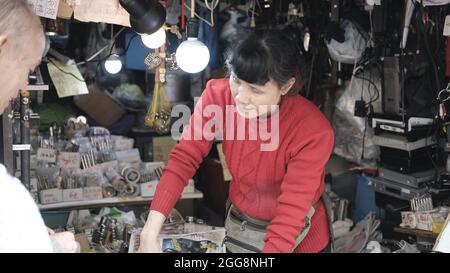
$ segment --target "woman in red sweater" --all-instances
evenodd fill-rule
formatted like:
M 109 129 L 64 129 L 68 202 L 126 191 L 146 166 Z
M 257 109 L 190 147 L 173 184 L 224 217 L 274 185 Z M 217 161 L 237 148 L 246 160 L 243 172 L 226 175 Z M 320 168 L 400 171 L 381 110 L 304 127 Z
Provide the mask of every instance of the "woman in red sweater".
M 142 231 L 140 252 L 161 252 L 158 236 L 164 221 L 176 203 L 188 181 L 196 172 L 203 159 L 210 151 L 214 138 L 222 139 L 226 162 L 232 175 L 229 196 L 234 212 L 244 218 L 267 224 L 264 228 L 266 232 L 260 242 L 251 242 L 260 246 L 261 252 L 319 252 L 325 249 L 329 242 L 328 222 L 325 208 L 320 198 L 324 190 L 324 167 L 332 151 L 334 139 L 333 131 L 328 121 L 316 106 L 298 94 L 301 83 L 299 68 L 300 58 L 298 48 L 291 40 L 276 32 L 268 32 L 262 37 L 250 36 L 234 47 L 227 60 L 227 64 L 230 72 L 230 78 L 209 81 L 178 143 L 172 151 L 152 202 L 149 217 Z M 298 240 L 312 207 L 314 208 L 308 232 L 302 241 Z

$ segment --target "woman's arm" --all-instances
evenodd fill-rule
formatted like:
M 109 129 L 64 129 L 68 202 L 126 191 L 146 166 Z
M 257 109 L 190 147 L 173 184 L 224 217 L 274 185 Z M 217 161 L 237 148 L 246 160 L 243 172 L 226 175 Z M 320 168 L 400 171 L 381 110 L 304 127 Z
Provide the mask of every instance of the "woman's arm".
M 165 220 L 179 199 L 185 186 L 187 185 L 189 179 L 194 175 L 204 158 L 208 155 L 213 143 L 213 139 L 210 134 L 204 134 L 204 127 L 213 117 L 203 114 L 205 108 L 210 105 L 220 105 L 221 103 L 217 97 L 218 89 L 214 87 L 214 81 L 209 81 L 200 99 L 197 103 L 193 114 L 190 118 L 188 126 L 184 128 L 183 133 L 179 142 L 171 152 L 167 165 L 163 171 L 163 175 L 157 187 L 154 198 L 151 204 L 150 213 L 141 235 L 141 244 L 140 251 L 147 252 L 160 252 L 158 237 L 160 231 Z

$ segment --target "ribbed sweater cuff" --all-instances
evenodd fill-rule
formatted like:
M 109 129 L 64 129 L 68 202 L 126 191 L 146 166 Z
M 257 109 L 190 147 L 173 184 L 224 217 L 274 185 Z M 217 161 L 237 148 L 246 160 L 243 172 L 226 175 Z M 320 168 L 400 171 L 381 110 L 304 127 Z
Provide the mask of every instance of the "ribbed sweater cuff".
M 151 204 L 150 210 L 154 210 L 157 211 L 161 213 L 167 218 L 173 208 L 177 202 L 179 198 L 179 194 L 178 196 L 175 194 L 171 192 L 164 189 L 157 189 L 155 195 Z

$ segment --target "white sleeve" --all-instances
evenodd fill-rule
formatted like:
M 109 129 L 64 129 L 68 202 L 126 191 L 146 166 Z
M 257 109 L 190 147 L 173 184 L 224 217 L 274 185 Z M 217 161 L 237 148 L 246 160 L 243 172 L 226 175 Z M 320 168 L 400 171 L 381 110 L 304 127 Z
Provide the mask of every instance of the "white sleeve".
M 0 164 L 0 253 L 8 252 L 45 253 L 53 252 L 52 244 L 45 225 L 38 208 L 33 199 L 28 191 L 19 180 L 7 174 L 5 167 Z

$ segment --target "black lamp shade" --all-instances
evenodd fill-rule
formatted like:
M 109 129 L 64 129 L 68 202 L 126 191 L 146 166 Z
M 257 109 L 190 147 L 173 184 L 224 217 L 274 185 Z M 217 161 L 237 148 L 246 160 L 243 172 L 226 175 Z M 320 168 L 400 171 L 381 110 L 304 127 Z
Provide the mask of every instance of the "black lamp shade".
M 165 22 L 166 16 L 166 11 L 164 7 L 156 0 L 118 0 L 122 6 L 130 15 L 130 22 L 131 26 L 137 33 L 142 34 L 151 34 L 155 32 L 162 27 Z

